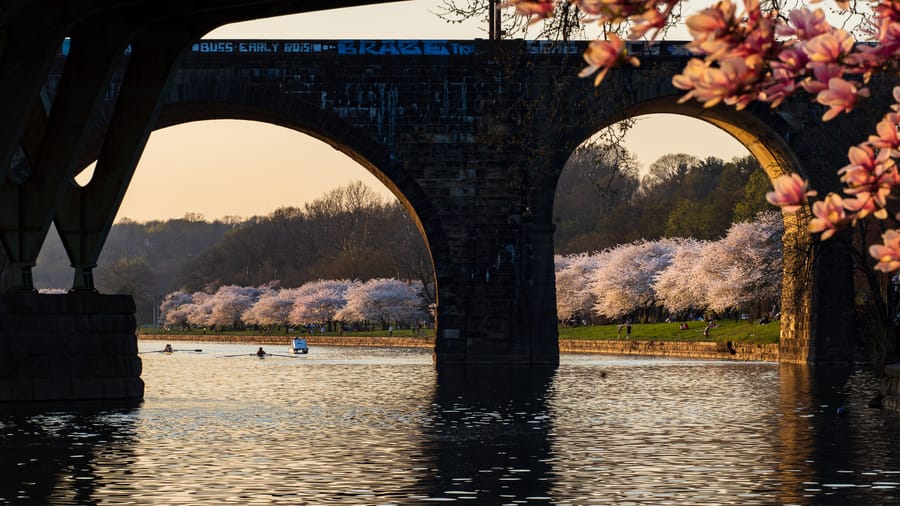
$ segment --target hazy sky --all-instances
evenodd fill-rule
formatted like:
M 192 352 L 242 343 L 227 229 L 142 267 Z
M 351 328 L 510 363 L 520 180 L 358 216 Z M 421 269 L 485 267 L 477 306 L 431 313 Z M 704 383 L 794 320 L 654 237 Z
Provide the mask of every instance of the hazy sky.
M 118 214 L 118 218 L 126 217 L 140 221 L 181 217 L 188 213 L 201 213 L 209 219 L 233 216 L 265 215 L 282 206 L 299 206 L 333 188 L 354 180 L 362 180 L 387 194 L 386 188 L 359 165 L 324 143 L 295 131 L 261 123 L 241 121 L 209 121 L 186 124 L 159 130 L 152 134 Z M 468 39 L 485 36 L 481 24 L 473 22 L 453 24 L 442 21 L 435 13 L 440 11 L 441 0 L 414 0 L 373 6 L 338 9 L 224 26 L 210 33 L 207 38 L 278 38 L 282 39 L 407 38 Z M 748 153 L 744 148 L 724 132 L 697 120 L 670 115 L 653 115 L 640 118 L 626 140 L 627 147 L 638 155 L 639 161 L 646 166 L 665 153 L 686 152 L 700 157 L 717 156 L 726 160 Z

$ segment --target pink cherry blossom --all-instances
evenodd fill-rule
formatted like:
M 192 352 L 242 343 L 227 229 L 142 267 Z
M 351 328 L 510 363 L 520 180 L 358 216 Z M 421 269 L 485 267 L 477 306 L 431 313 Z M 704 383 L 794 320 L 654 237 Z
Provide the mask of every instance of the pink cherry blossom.
M 774 191 L 766 193 L 766 198 L 769 203 L 781 207 L 784 212 L 789 213 L 794 213 L 807 203 L 807 198 L 816 195 L 816 192 L 808 189 L 808 183 L 796 173 L 781 176 L 773 180 Z
M 883 244 L 878 244 L 872 245 L 869 249 L 870 255 L 878 261 L 877 265 L 874 268 L 883 272 L 891 272 L 900 268 L 900 233 L 892 229 L 886 231 L 882 236 L 882 240 Z

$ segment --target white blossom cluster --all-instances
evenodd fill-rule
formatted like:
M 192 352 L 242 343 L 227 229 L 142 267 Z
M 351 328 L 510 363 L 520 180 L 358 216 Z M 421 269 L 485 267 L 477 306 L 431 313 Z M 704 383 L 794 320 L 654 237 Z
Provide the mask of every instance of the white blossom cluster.
M 167 326 L 218 327 L 239 327 L 246 325 L 273 326 L 319 324 L 334 321 L 363 321 L 384 322 L 388 324 L 423 321 L 427 318 L 426 303 L 422 295 L 422 283 L 415 281 L 403 281 L 393 278 L 378 278 L 363 282 L 356 280 L 320 280 L 307 283 L 297 288 L 278 288 L 275 282 L 259 287 L 223 286 L 211 293 L 201 291 L 190 294 L 178 291 L 167 294 L 160 306 L 163 321 Z
M 563 320 L 598 315 L 615 319 L 646 308 L 661 307 L 674 314 L 689 310 L 700 311 L 707 309 L 715 311 L 740 310 L 777 300 L 781 294 L 783 220 L 777 211 L 759 214 L 755 221 L 733 224 L 724 238 L 714 241 L 675 238 L 650 241 L 644 240 L 618 246 L 598 252 L 555 257 L 558 318 Z

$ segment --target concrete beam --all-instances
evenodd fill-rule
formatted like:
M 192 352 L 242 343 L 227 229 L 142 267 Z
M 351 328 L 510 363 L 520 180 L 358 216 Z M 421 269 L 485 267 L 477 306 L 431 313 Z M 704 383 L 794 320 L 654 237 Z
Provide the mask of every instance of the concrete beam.
M 103 147 L 91 181 L 84 187 L 68 186 L 54 220 L 75 272 L 73 290 L 94 290 L 92 270 L 96 265 L 103 246 L 159 111 L 160 98 L 168 83 L 175 65 L 184 47 L 194 39 L 193 35 L 182 30 L 147 31 L 132 43 L 132 53 Z
M 64 187 L 72 178 L 77 154 L 82 150 L 87 133 L 84 125 L 88 124 L 107 88 L 113 71 L 121 62 L 131 34 L 131 28 L 120 19 L 113 19 L 103 16 L 81 26 L 73 36 L 72 47 L 50 115 L 36 163 L 28 180 L 20 184 L 8 180 L 0 185 L 0 237 L 11 260 L 12 289 L 32 290 L 30 273 L 42 245 Z
M 0 27 L 3 31 L 3 49 L 0 53 L 0 95 L 3 105 L 0 117 L 0 184 L 7 179 L 14 154 L 18 148 L 29 117 L 37 101 L 52 63 L 71 23 L 62 12 L 49 8 L 37 2 L 33 2 L 24 9 L 17 13 L 10 23 Z

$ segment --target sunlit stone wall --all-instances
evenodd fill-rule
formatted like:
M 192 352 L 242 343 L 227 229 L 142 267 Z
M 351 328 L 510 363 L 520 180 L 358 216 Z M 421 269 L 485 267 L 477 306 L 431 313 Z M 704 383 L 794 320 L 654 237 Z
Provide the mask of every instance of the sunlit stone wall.
M 142 399 L 145 384 L 140 378 L 141 361 L 137 354 L 133 297 L 124 295 L 104 295 L 93 293 L 43 294 L 26 292 L 0 294 L 0 402 L 18 401 L 108 400 Z

